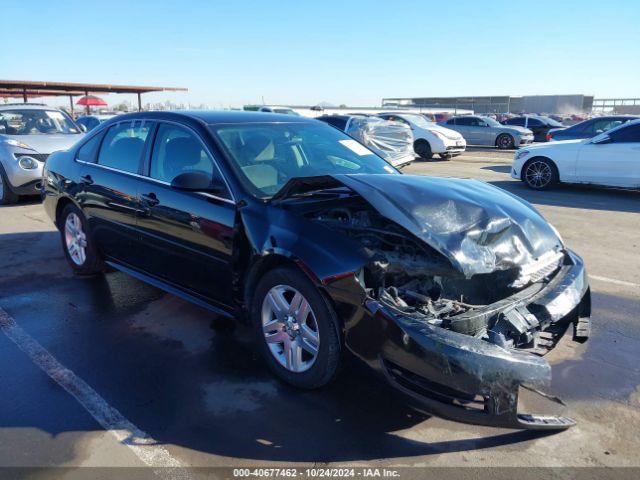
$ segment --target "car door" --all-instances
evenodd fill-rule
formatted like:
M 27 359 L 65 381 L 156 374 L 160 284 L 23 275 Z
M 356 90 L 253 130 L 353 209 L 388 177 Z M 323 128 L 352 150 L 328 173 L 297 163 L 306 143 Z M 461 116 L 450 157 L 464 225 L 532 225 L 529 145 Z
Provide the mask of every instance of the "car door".
M 147 273 L 187 291 L 192 294 L 203 296 L 224 308 L 231 305 L 231 264 L 232 245 L 236 208 L 228 188 L 213 157 L 205 144 L 195 131 L 183 125 L 160 122 L 156 133 L 150 157 L 139 191 L 141 210 L 137 223 L 144 249 L 144 269 Z M 213 185 L 222 185 L 222 190 L 215 194 L 177 190 L 170 185 L 177 175 L 187 172 L 203 172 L 210 176 Z
M 460 133 L 468 144 L 476 145 L 476 138 L 472 126 L 472 119 L 469 117 L 455 117 L 455 130 Z
M 576 168 L 576 176 L 580 182 L 614 186 L 640 188 L 640 123 L 613 131 L 607 136 L 603 135 L 594 137 L 594 141 L 585 143 L 578 153 Z
M 153 122 L 136 120 L 120 122 L 94 137 L 79 150 L 77 160 L 82 164 L 78 200 L 86 216 L 92 236 L 101 252 L 106 256 L 134 266 L 139 265 L 136 225 L 136 216 L 140 208 L 137 189 L 141 171 L 143 155 L 148 146 L 149 134 L 153 126 Z M 97 153 L 94 159 L 91 155 L 90 148 L 95 148 Z
M 473 143 L 476 145 L 483 145 L 492 144 L 486 136 L 491 132 L 486 122 L 480 118 L 476 117 L 470 117 L 470 134 L 473 139 Z

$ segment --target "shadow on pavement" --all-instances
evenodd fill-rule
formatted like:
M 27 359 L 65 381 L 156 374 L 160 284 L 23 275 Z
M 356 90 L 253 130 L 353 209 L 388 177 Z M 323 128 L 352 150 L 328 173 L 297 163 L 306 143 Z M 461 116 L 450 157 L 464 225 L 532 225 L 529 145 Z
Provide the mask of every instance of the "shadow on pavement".
M 355 359 L 349 358 L 336 382 L 318 391 L 299 391 L 275 380 L 265 368 L 248 327 L 221 328 L 215 317 L 205 311 L 118 272 L 83 279 L 69 274 L 55 231 L 0 236 L 0 246 L 14 245 L 16 255 L 0 256 L 0 269 L 6 271 L 0 282 L 0 304 L 22 328 L 135 425 L 160 442 L 218 456 L 247 459 L 310 462 L 351 461 L 419 456 L 496 447 L 540 438 L 541 433 L 483 429 L 473 429 L 452 423 L 443 425 L 456 431 L 456 440 L 427 443 L 408 439 L 395 433 L 418 426 L 428 434 L 430 418 L 411 409 Z M 60 403 L 70 398 L 31 364 L 29 368 L 16 366 L 10 377 L 21 385 L 30 384 L 28 390 L 3 379 L 4 400 L 0 400 L 0 429 L 31 427 L 55 436 L 61 433 L 95 430 L 78 404 L 77 412 L 52 421 Z M 12 357 L 25 355 L 11 344 L 0 355 L 4 364 L 13 364 Z M 19 251 L 28 252 L 18 274 L 12 274 Z M 26 398 L 13 398 L 13 392 L 30 391 Z M 51 415 L 36 415 L 31 412 L 44 410 Z
M 566 185 L 558 185 L 554 189 L 546 191 L 537 191 L 529 189 L 524 183 L 512 180 L 499 180 L 488 182 L 520 197 L 533 204 L 556 206 L 568 208 L 640 213 L 640 191 L 602 188 L 590 186 Z
M 511 169 L 511 166 L 507 165 L 490 165 L 492 166 L 488 166 L 482 167 L 482 170 L 488 170 L 493 171 L 499 173 L 510 173 Z

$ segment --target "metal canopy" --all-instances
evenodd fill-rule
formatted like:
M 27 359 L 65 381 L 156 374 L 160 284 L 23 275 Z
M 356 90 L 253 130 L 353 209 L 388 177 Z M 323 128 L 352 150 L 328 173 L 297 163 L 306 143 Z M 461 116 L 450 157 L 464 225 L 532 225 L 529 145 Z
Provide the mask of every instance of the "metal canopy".
M 141 94 L 150 92 L 171 91 L 186 91 L 189 89 L 176 87 L 137 86 L 123 85 L 96 84 L 63 82 L 27 81 L 15 80 L 0 80 L 0 97 L 22 97 L 25 104 L 28 98 L 44 96 L 69 96 L 70 100 L 71 111 L 73 111 L 73 96 L 86 95 L 90 93 L 116 93 L 137 94 L 138 100 L 138 110 L 141 110 Z

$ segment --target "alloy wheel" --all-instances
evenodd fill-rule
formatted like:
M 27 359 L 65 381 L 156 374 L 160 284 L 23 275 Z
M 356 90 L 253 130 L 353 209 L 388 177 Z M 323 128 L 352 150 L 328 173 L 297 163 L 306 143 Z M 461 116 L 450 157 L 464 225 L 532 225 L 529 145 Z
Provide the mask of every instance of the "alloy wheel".
M 552 176 L 552 171 L 550 166 L 547 162 L 541 161 L 534 161 L 529 164 L 525 173 L 525 177 L 528 184 L 536 188 L 544 188 L 551 182 Z
M 65 242 L 67 250 L 71 259 L 76 265 L 81 266 L 86 262 L 86 251 L 87 243 L 86 234 L 84 233 L 81 221 L 79 217 L 76 213 L 70 213 L 67 217 L 65 223 Z
M 291 372 L 298 373 L 308 370 L 314 363 L 318 356 L 320 340 L 317 320 L 309 302 L 302 294 L 292 287 L 287 285 L 277 285 L 270 289 L 263 300 L 261 315 L 263 335 L 271 353 L 278 363 Z
M 508 149 L 512 147 L 512 142 L 513 144 L 511 137 L 508 135 L 501 135 L 499 139 L 499 146 L 503 149 Z

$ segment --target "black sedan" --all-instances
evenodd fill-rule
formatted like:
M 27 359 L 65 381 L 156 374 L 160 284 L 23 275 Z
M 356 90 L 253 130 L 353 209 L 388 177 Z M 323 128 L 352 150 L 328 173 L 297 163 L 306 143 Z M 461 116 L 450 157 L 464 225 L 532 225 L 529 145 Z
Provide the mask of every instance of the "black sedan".
M 62 245 L 70 267 L 79 275 L 101 274 L 108 265 L 221 315 L 247 320 L 255 330 L 256 344 L 267 366 L 281 379 L 300 388 L 318 388 L 334 379 L 346 354 L 355 355 L 423 410 L 462 422 L 517 428 L 546 429 L 568 428 L 575 422 L 565 417 L 517 413 L 519 387 L 538 391 L 550 383 L 551 367 L 540 355 L 551 349 L 562 334 L 573 325 L 575 339 L 587 337 L 591 301 L 583 261 L 565 246 L 553 227 L 530 205 L 499 189 L 477 181 L 404 175 L 339 130 L 314 120 L 264 112 L 195 112 L 147 112 L 119 116 L 98 126 L 72 149 L 50 155 L 44 170 L 44 208 L 60 230 Z
M 567 128 L 551 129 L 547 135 L 547 140 L 554 140 L 558 141 L 565 140 L 584 139 L 591 138 L 604 132 L 630 121 L 639 119 L 640 117 L 636 116 L 613 115 L 607 116 L 597 117 L 580 122 Z
M 534 142 L 544 142 L 548 140 L 547 137 L 548 132 L 552 129 L 561 129 L 565 127 L 562 124 L 548 117 L 533 115 L 523 115 L 525 116 L 514 117 L 503 121 L 502 124 L 524 127 L 532 131 L 534 135 Z

